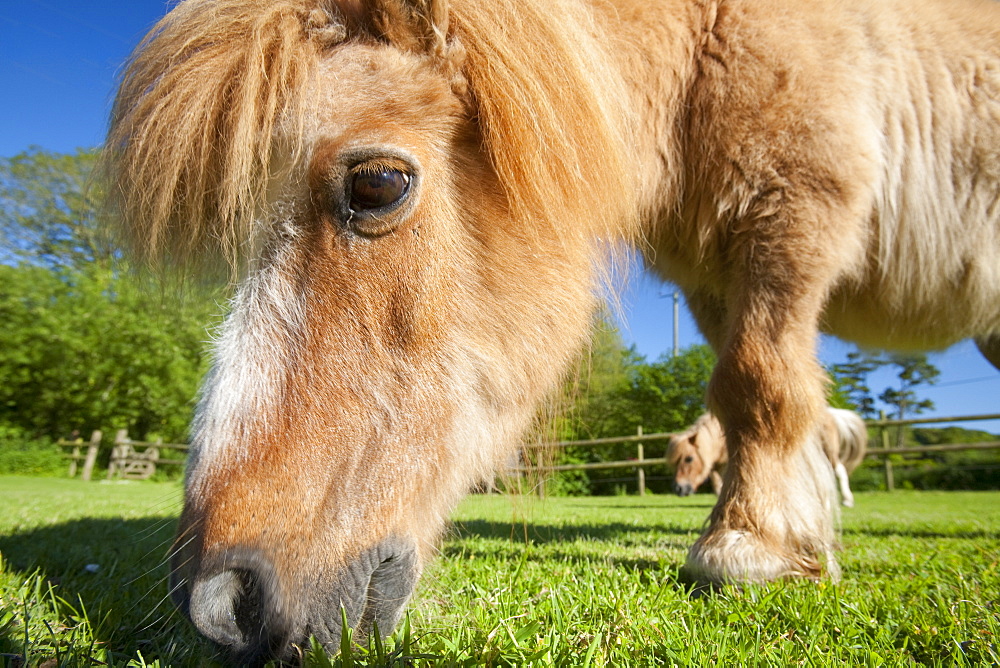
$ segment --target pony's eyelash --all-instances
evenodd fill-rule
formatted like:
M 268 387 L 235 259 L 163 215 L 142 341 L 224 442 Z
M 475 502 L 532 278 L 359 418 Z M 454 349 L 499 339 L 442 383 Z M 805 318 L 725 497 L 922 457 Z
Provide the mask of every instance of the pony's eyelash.
M 353 175 L 363 174 L 368 175 L 372 175 L 387 171 L 398 171 L 411 177 L 411 168 L 407 165 L 401 162 L 386 160 L 377 160 L 375 161 L 361 163 L 351 168 L 350 173 Z

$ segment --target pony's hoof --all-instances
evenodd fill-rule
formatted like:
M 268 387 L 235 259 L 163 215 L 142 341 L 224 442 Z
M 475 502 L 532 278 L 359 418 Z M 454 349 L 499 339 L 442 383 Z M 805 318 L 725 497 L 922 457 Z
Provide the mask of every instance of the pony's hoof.
M 853 508 L 855 504 L 854 500 L 851 498 L 844 498 L 841 503 L 845 507 Z
M 840 570 L 830 545 L 794 552 L 744 530 L 727 529 L 713 532 L 710 528 L 708 533 L 699 538 L 689 551 L 685 570 L 690 577 L 697 581 L 715 584 L 728 583 L 759 583 L 792 577 L 819 580 L 825 576 L 835 581 L 840 578 Z

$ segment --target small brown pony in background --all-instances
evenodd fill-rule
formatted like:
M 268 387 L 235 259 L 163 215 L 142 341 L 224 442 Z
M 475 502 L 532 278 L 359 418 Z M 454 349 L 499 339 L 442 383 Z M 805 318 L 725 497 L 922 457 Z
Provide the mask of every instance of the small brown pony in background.
M 507 459 L 584 344 L 603 284 L 627 245 L 638 249 L 651 272 L 678 285 L 718 359 L 706 404 L 725 427 L 730 463 L 708 526 L 689 551 L 686 568 L 695 578 L 714 582 L 836 575 L 833 478 L 817 441 L 825 404 L 825 376 L 815 353 L 820 329 L 873 348 L 935 349 L 972 337 L 991 361 L 1000 358 L 1000 2 L 980 0 L 184 0 L 151 30 L 124 70 L 107 143 L 108 186 L 131 257 L 184 265 L 194 274 L 230 267 L 238 285 L 195 416 L 178 536 L 171 553 L 173 599 L 196 626 L 242 663 L 292 657 L 311 634 L 334 651 L 340 640 L 342 612 L 359 634 L 394 628 L 458 501 Z
M 665 457 L 668 466 L 674 470 L 674 492 L 681 497 L 693 494 L 706 480 L 710 480 L 713 491 L 717 496 L 721 493 L 723 482 L 722 474 L 728 461 L 723 428 L 718 419 L 710 413 L 704 413 L 687 430 L 672 434 L 668 442 Z
M 680 496 L 687 496 L 693 493 L 708 479 L 716 496 L 721 493 L 723 484 L 722 474 L 728 463 L 728 455 L 724 433 L 720 422 L 710 413 L 704 413 L 687 430 L 672 435 L 668 442 L 665 460 L 675 470 L 673 490 Z M 868 434 L 864 421 L 853 411 L 829 407 L 827 411 L 828 418 L 822 422 L 820 443 L 838 481 L 842 505 L 853 508 L 854 498 L 849 485 L 849 476 L 863 459 L 867 448 Z

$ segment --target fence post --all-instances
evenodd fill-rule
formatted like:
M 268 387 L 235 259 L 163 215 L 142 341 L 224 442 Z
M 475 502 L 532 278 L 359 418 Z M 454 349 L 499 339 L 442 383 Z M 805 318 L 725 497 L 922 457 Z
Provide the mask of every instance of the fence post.
M 149 473 L 145 478 L 149 478 L 156 474 L 156 464 L 160 456 L 160 450 L 163 443 L 163 437 L 158 437 L 153 446 L 146 448 L 145 453 L 150 463 Z
M 81 476 L 83 481 L 90 481 L 102 438 L 102 432 L 99 430 L 95 430 L 92 435 L 88 448 Z
M 74 446 L 72 452 L 69 466 L 68 477 L 72 478 L 75 477 L 78 467 L 78 462 L 81 457 L 80 453 L 81 453 L 80 449 L 83 443 L 82 438 L 78 438 L 71 442 Z
M 637 443 L 637 460 L 639 464 L 637 471 L 638 493 L 640 497 L 645 495 L 646 488 L 645 481 L 645 471 L 642 463 L 644 460 L 644 447 L 642 442 Z M 641 437 L 643 434 L 643 428 L 640 424 L 637 428 L 637 435 Z
M 107 479 L 111 480 L 117 471 L 124 467 L 125 448 L 127 448 L 128 438 L 127 429 L 119 429 L 116 434 L 107 473 Z
M 893 465 L 889 453 L 884 456 L 884 467 L 887 491 L 894 491 L 894 476 Z M 887 417 L 884 410 L 880 410 L 880 421 L 884 423 L 880 426 L 881 447 L 888 450 L 889 446 L 889 436 L 887 428 L 884 424 Z

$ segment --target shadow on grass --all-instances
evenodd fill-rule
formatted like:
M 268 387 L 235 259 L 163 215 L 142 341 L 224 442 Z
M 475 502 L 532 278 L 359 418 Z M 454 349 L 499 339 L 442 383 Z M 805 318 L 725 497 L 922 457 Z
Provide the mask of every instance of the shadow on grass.
M 669 581 L 677 581 L 683 558 L 677 555 L 684 554 L 698 533 L 687 526 L 659 524 L 655 525 L 638 525 L 616 522 L 562 526 L 528 523 L 493 522 L 481 520 L 470 520 L 455 523 L 448 542 L 442 547 L 441 553 L 446 558 L 475 556 L 481 558 L 503 557 L 503 548 L 499 551 L 490 547 L 471 544 L 465 539 L 498 539 L 510 542 L 512 563 L 518 558 L 512 551 L 526 545 L 545 546 L 545 559 L 565 563 L 588 563 L 614 566 L 662 577 Z M 603 541 L 621 544 L 623 552 L 628 553 L 631 547 L 648 551 L 651 546 L 662 552 L 663 558 L 629 557 L 610 553 L 600 545 Z M 592 550 L 586 549 L 587 543 L 592 541 L 596 547 Z M 649 536 L 654 536 L 655 545 L 650 543 Z
M 6 572 L 26 579 L 37 574 L 61 602 L 52 604 L 59 607 L 57 625 L 70 626 L 84 619 L 89 621 L 95 647 L 107 649 L 115 660 L 126 661 L 140 651 L 147 662 L 158 658 L 163 665 L 206 665 L 205 657 L 213 656 L 211 648 L 198 637 L 169 601 L 167 582 L 168 569 L 165 558 L 176 528 L 176 520 L 151 517 L 135 519 L 84 518 L 0 536 L 0 548 Z M 3 601 L 9 611 L 22 618 L 18 623 L 0 627 L 0 654 L 12 655 L 23 652 L 25 637 L 23 609 L 27 602 Z M 52 641 L 50 637 L 36 639 L 43 644 Z
M 690 537 L 697 530 L 687 526 L 663 524 L 641 525 L 618 522 L 559 525 L 551 525 L 528 522 L 497 522 L 482 520 L 466 520 L 453 523 L 451 538 L 475 537 L 489 539 L 509 539 L 516 542 L 530 542 L 535 544 L 568 543 L 583 539 L 606 541 L 616 541 L 635 534 Z
M 563 526 L 532 523 L 493 522 L 481 520 L 455 522 L 448 540 L 440 550 L 445 559 L 469 559 L 507 561 L 510 572 L 517 572 L 520 559 L 531 559 L 528 547 L 544 548 L 540 557 L 548 563 L 577 564 L 574 568 L 592 570 L 610 567 L 634 572 L 641 582 L 670 587 L 683 596 L 697 598 L 714 593 L 687 573 L 685 562 L 687 552 L 700 532 L 700 526 L 655 523 L 640 525 L 617 522 Z M 500 544 L 482 544 L 477 539 L 501 540 Z M 608 550 L 608 542 L 617 544 L 620 549 Z M 652 549 L 654 557 L 639 556 L 650 554 Z
M 583 508 L 590 509 L 609 508 L 627 510 L 653 510 L 657 511 L 666 510 L 687 510 L 700 508 L 705 509 L 712 509 L 715 505 L 715 496 L 705 502 L 693 503 L 689 501 L 651 505 L 628 503 L 615 503 L 611 501 L 603 503 L 591 504 L 579 504 L 567 503 L 563 505 L 568 508 Z

